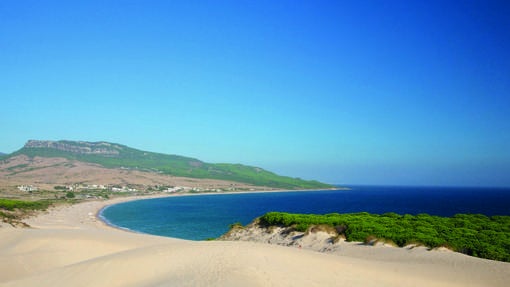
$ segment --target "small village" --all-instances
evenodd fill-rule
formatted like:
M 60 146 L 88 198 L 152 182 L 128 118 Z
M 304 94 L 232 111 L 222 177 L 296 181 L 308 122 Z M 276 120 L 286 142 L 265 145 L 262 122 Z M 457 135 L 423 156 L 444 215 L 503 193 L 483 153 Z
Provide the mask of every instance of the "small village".
M 250 189 L 234 187 L 222 188 L 212 188 L 180 186 L 158 185 L 144 185 L 130 184 L 126 185 L 110 184 L 96 184 L 74 183 L 76 184 L 60 185 L 55 185 L 50 189 L 31 184 L 20 185 L 16 186 L 17 190 L 23 193 L 32 195 L 46 193 L 53 193 L 56 198 L 93 199 L 109 198 L 113 196 L 141 195 L 160 194 L 165 193 L 169 194 L 186 193 L 215 193 L 224 192 L 247 191 L 252 191 L 256 189 Z

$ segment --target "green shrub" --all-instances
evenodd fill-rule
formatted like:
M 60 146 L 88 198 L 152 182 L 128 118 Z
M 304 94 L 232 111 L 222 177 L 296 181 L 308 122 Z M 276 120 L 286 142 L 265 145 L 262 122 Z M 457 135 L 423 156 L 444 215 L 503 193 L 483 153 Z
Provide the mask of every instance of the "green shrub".
M 296 230 L 304 232 L 314 225 L 328 225 L 335 228 L 349 241 L 365 242 L 369 238 L 376 238 L 381 240 L 390 241 L 401 247 L 411 244 L 418 244 L 432 248 L 447 246 L 455 251 L 478 257 L 510 262 L 510 216 L 497 216 L 489 217 L 478 214 L 458 214 L 452 217 L 442 217 L 425 214 L 411 215 L 399 215 L 395 213 L 386 213 L 381 215 L 365 213 L 357 213 L 343 214 L 333 213 L 324 215 L 308 214 L 293 214 L 278 212 L 270 212 L 260 217 L 260 224 L 268 226 L 294 226 Z
M 10 210 L 11 211 L 15 209 L 30 210 L 43 210 L 47 209 L 51 202 L 47 201 L 27 201 L 8 199 L 0 199 L 0 209 Z

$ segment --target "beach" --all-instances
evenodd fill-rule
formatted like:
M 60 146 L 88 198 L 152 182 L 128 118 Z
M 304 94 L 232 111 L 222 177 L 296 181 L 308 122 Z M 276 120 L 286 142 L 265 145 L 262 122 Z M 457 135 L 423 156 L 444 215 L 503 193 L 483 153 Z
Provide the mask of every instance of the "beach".
M 97 218 L 97 214 L 104 206 L 138 198 L 122 198 L 104 201 L 91 201 L 73 205 L 56 207 L 43 214 L 26 220 L 32 228 L 16 228 L 3 224 L 0 228 L 0 286 L 506 286 L 510 280 L 510 263 L 480 259 L 449 251 L 429 251 L 424 248 L 398 248 L 383 246 L 365 246 L 345 242 L 339 254 L 327 254 L 306 249 L 251 242 L 233 241 L 190 241 L 131 232 L 110 227 Z

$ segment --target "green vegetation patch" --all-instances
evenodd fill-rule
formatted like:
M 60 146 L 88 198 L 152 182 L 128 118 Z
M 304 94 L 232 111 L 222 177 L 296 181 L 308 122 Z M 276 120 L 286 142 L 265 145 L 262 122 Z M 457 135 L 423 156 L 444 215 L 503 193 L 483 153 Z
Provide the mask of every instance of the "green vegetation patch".
M 25 201 L 21 200 L 5 199 L 0 199 L 0 209 L 2 209 L 10 211 L 17 209 L 24 210 L 46 210 L 52 202 L 46 200 L 36 201 Z
M 268 226 L 292 226 L 299 231 L 304 231 L 315 225 L 328 225 L 334 227 L 345 235 L 347 241 L 363 242 L 370 238 L 376 238 L 382 240 L 389 240 L 401 247 L 411 244 L 420 244 L 431 248 L 446 247 L 458 252 L 477 257 L 495 260 L 510 262 L 510 216 L 495 216 L 489 217 L 478 214 L 458 214 L 452 217 L 442 217 L 425 214 L 411 215 L 400 215 L 395 213 L 371 214 L 365 212 L 359 213 L 341 214 L 335 213 L 323 215 L 307 214 L 294 214 L 278 212 L 270 212 L 260 217 L 260 224 Z
M 30 227 L 21 220 L 27 216 L 32 215 L 34 211 L 39 210 L 45 210 L 51 205 L 51 201 L 47 200 L 33 201 L 28 201 L 9 199 L 0 199 L 0 220 L 13 226 L 26 227 Z

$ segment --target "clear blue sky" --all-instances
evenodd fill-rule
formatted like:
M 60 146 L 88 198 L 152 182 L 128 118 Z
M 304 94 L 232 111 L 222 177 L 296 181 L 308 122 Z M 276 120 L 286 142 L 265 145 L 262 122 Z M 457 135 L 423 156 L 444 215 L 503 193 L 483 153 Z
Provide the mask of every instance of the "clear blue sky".
M 195 157 L 208 162 L 228 162 L 255 165 L 286 175 L 335 183 L 356 184 L 510 186 L 510 1 L 165 1 L 0 1 L 0 152 L 12 152 L 22 147 L 28 139 L 110 141 L 145 150 Z

